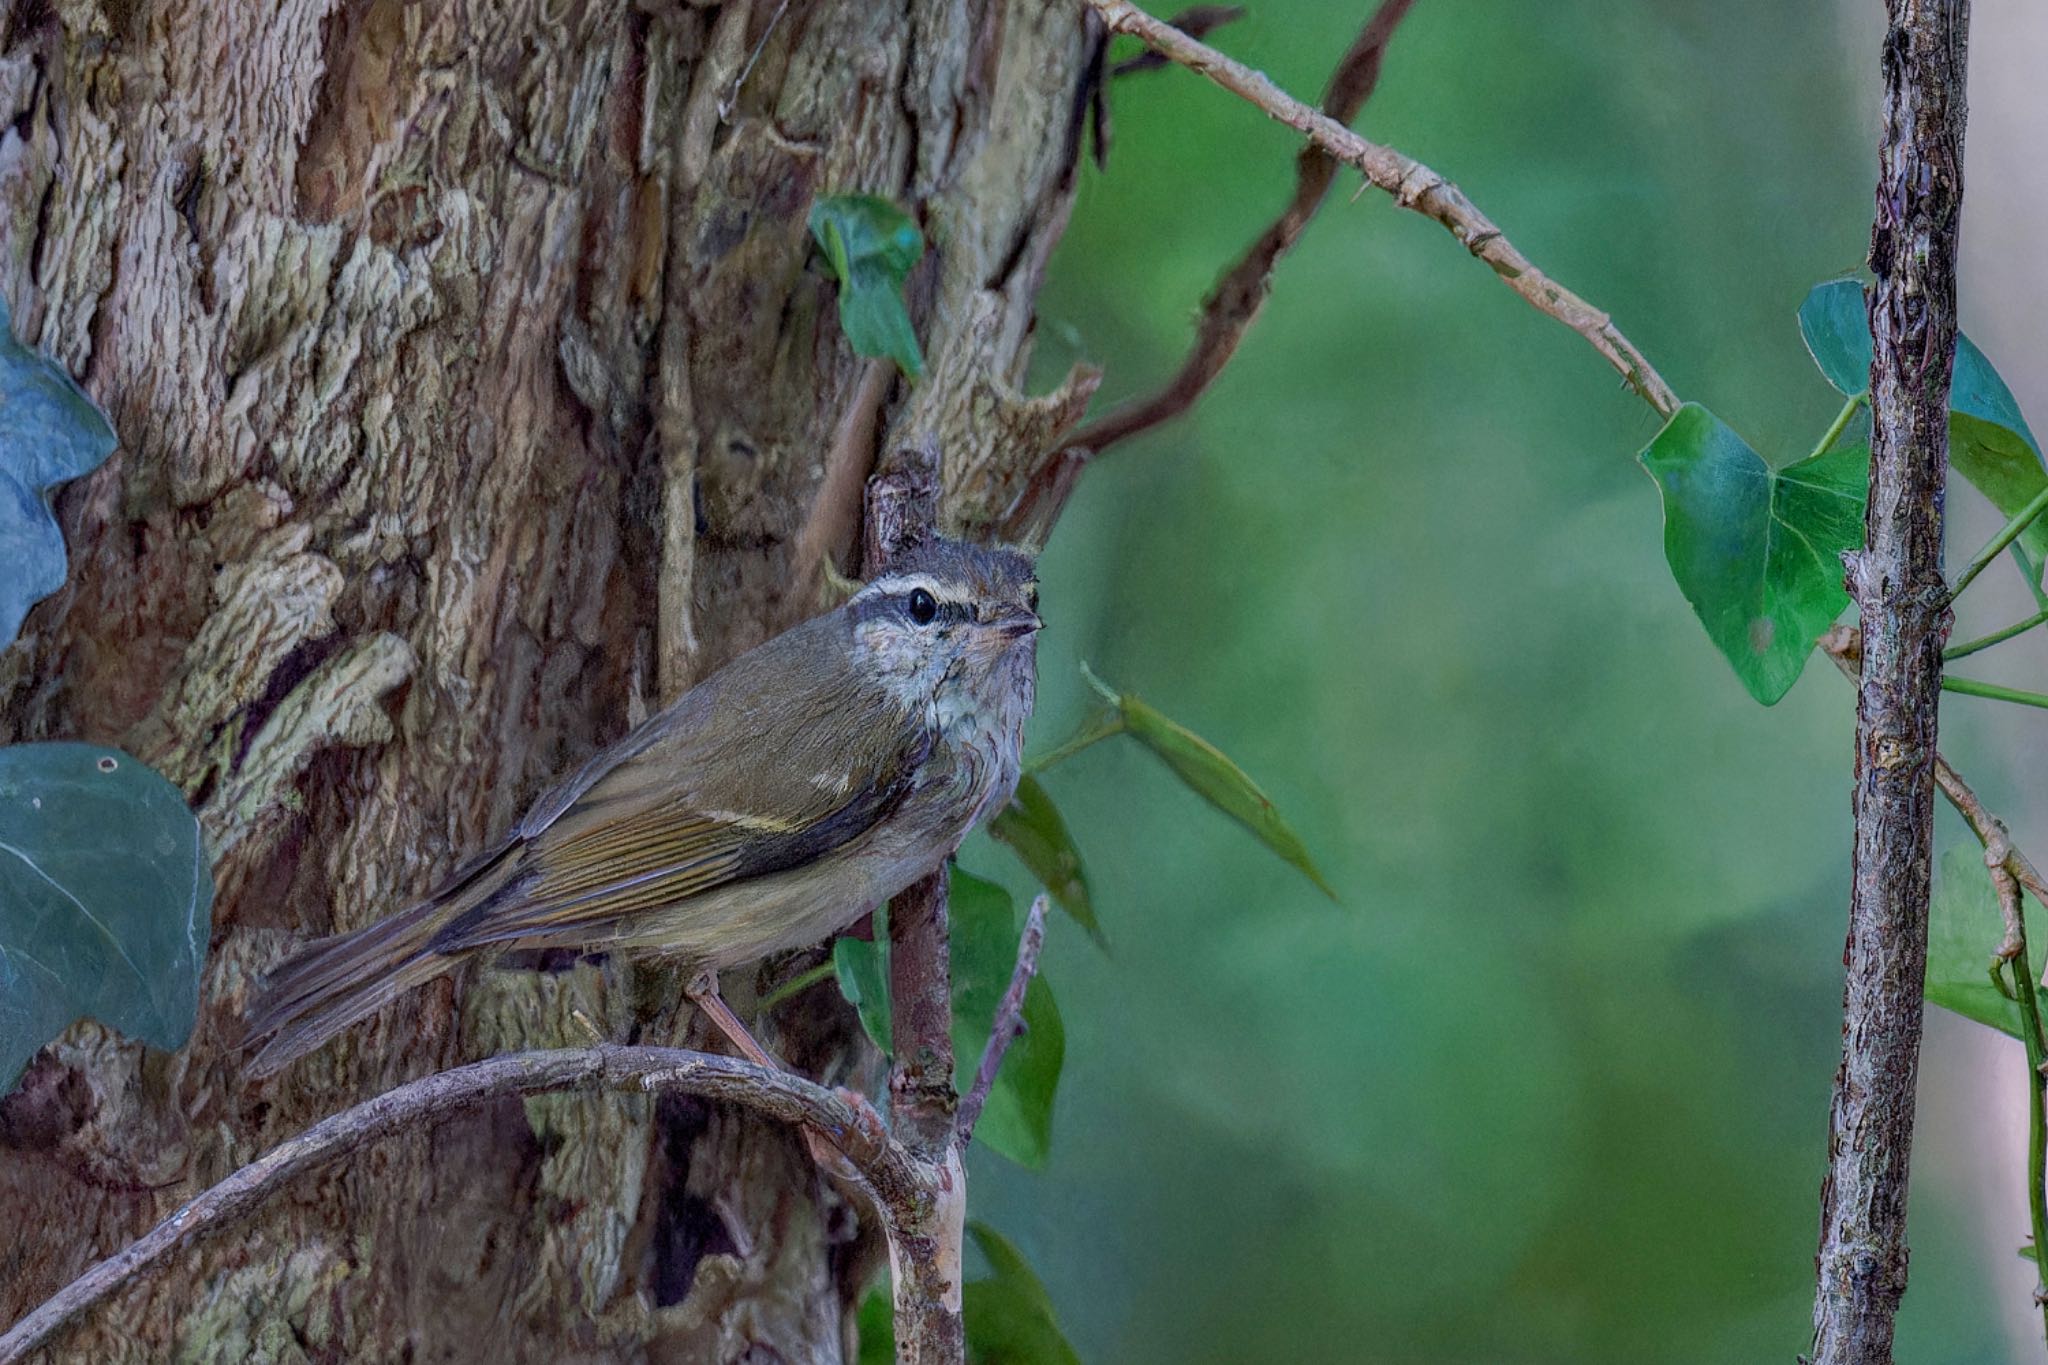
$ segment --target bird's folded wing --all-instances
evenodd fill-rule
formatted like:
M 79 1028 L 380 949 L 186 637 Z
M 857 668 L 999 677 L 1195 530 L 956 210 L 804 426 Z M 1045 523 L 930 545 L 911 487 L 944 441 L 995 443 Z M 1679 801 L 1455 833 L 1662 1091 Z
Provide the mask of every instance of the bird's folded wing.
M 819 711 L 778 737 L 712 724 L 685 708 L 619 747 L 621 756 L 599 773 L 581 775 L 581 791 L 560 802 L 544 826 L 522 831 L 521 872 L 494 901 L 479 905 L 448 931 L 465 946 L 551 936 L 567 929 L 597 939 L 606 923 L 671 906 L 726 883 L 761 876 L 817 859 L 867 831 L 909 792 L 928 748 L 921 732 L 896 716 L 839 714 L 857 698 L 828 696 Z M 722 744 L 705 743 L 707 733 L 726 737 Z M 719 697 L 697 699 L 708 712 Z

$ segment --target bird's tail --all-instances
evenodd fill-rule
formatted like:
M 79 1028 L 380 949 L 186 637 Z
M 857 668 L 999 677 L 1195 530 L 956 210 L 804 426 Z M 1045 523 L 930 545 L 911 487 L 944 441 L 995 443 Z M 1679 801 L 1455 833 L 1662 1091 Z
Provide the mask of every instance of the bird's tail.
M 506 889 L 509 858 L 499 856 L 458 878 L 434 896 L 356 932 L 315 941 L 285 960 L 267 976 L 247 1014 L 242 1046 L 255 1051 L 247 1069 L 255 1078 L 271 1075 L 393 1000 L 453 968 L 463 954 L 454 944 L 448 953 L 437 949 L 437 939 L 453 919 Z

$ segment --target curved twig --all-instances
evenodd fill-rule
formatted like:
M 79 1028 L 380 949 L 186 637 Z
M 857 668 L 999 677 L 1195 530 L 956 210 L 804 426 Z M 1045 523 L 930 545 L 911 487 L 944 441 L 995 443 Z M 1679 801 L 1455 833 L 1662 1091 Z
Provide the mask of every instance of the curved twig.
M 1008 1050 L 1025 1029 L 1023 1011 L 1028 988 L 1035 975 L 1044 938 L 1048 896 L 1042 892 L 1032 901 L 1020 941 L 1012 978 L 999 1004 L 972 1086 L 960 1102 L 956 1120 L 956 1143 L 963 1151 L 968 1144 Z
M 1533 306 L 1579 333 L 1621 374 L 1628 385 L 1664 418 L 1676 411 L 1680 400 L 1640 351 L 1613 325 L 1608 315 L 1553 280 L 1522 255 L 1458 187 L 1428 167 L 1392 148 L 1370 141 L 1284 92 L 1265 77 L 1121 0 L 1086 0 L 1113 33 L 1132 34 L 1179 64 L 1188 67 L 1306 135 L 1331 156 L 1358 169 L 1371 184 L 1394 197 L 1397 204 L 1437 221 Z
M 511 1054 L 429 1075 L 338 1113 L 284 1142 L 188 1202 L 127 1248 L 97 1263 L 0 1335 L 0 1365 L 18 1363 L 76 1317 L 179 1248 L 250 1215 L 298 1175 L 377 1140 L 501 1097 L 580 1088 L 684 1093 L 738 1105 L 763 1115 L 816 1129 L 842 1150 L 867 1182 L 892 1230 L 928 1219 L 936 1176 L 887 1136 L 875 1111 L 860 1098 L 742 1060 L 675 1048 L 604 1046 Z

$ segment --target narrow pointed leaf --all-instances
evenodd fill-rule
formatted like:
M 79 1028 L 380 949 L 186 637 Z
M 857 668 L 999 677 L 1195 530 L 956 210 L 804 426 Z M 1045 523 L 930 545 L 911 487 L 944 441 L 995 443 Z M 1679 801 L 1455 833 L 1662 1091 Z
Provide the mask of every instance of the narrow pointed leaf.
M 119 751 L 70 742 L 0 747 L 0 1092 L 11 1088 L 31 1055 L 84 1016 L 158 1047 L 182 1046 L 195 1018 L 200 972 L 210 932 L 212 878 L 196 822 L 178 790 L 147 766 Z
M 1949 400 L 1950 465 L 2009 517 L 2024 508 L 2048 482 L 2041 451 L 2010 390 L 1988 358 L 1966 335 L 1958 340 Z M 1868 387 L 1872 350 L 1863 285 L 1855 279 L 1840 279 L 1815 286 L 1799 310 L 1800 327 L 1810 353 L 1829 382 L 1845 395 L 1864 392 Z M 2036 520 L 2020 538 L 2037 559 L 2048 552 L 2048 519 Z
M 1002 887 L 955 868 L 949 880 L 950 968 L 952 973 L 956 1088 L 963 1091 L 972 1084 L 1002 996 L 1013 974 L 1022 924 L 1011 897 Z M 1024 1030 L 1008 1050 L 975 1131 L 975 1139 L 1023 1166 L 1041 1167 L 1049 1155 L 1053 1107 L 1064 1057 L 1064 1028 L 1050 987 L 1041 975 L 1034 979 L 1025 995 Z M 875 914 L 873 942 L 843 937 L 834 946 L 834 962 L 843 995 L 853 1004 L 870 1039 L 886 1053 L 892 1048 L 888 974 L 887 907 Z
M 925 242 L 914 220 L 887 199 L 868 195 L 841 195 L 819 199 L 812 208 L 808 225 L 839 280 L 839 313 L 842 329 L 857 355 L 894 359 L 906 375 L 916 380 L 922 373 L 921 350 L 904 300 L 904 281 L 923 253 Z
M 1723 422 L 1697 403 L 1686 403 L 1639 457 L 1662 493 L 1665 519 L 1664 542 L 1669 569 L 1711 638 L 1755 699 L 1769 706 L 1779 700 L 1797 679 L 1815 642 L 1847 605 L 1840 554 L 1861 543 L 1869 456 L 1866 445 L 1844 446 L 1777 471 Z
M 1012 849 L 1057 905 L 1086 930 L 1106 952 L 1108 944 L 1096 914 L 1084 866 L 1064 820 L 1049 794 L 1035 776 L 1023 776 L 1013 800 L 989 825 L 989 834 Z
M 1311 858 L 1303 841 L 1280 815 L 1270 799 L 1245 772 L 1216 747 L 1132 695 L 1123 694 L 1118 702 L 1127 730 L 1161 758 L 1194 791 L 1247 828 L 1279 856 L 1304 874 L 1334 900 L 1336 895 Z
M 13 641 L 30 606 L 62 585 L 67 567 L 64 543 L 49 502 L 54 487 L 96 469 L 116 446 L 115 434 L 106 419 L 60 365 L 15 340 L 5 303 L 0 301 L 0 649 Z

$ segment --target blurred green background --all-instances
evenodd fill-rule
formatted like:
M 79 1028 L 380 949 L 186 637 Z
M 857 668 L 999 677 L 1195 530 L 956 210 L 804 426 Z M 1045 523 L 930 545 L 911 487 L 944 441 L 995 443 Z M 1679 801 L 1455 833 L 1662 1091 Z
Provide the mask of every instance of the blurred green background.
M 978 1157 L 976 1208 L 1033 1257 L 1082 1356 L 1094 1362 L 1787 1361 L 1806 1346 L 1829 1087 L 1838 1054 L 1852 694 L 1822 661 L 1776 709 L 1751 703 L 1667 576 L 1656 489 L 1632 459 L 1658 424 L 1582 340 L 1519 301 L 1443 232 L 1343 178 L 1238 357 L 1196 414 L 1115 452 L 1089 474 L 1047 553 L 1039 745 L 1059 739 L 1087 709 L 1079 659 L 1216 741 L 1258 777 L 1306 837 L 1343 899 L 1336 907 L 1126 742 L 1097 747 L 1048 776 L 1086 851 L 1114 958 L 1058 920 L 1046 958 L 1069 1034 L 1052 1163 L 1039 1174 Z M 1779 463 L 1807 452 L 1838 406 L 1800 347 L 1793 313 L 1810 284 L 1861 265 L 1872 199 L 1878 5 L 1423 0 L 1400 32 L 1361 127 L 1453 177 L 1536 263 L 1610 312 L 1684 396 L 1705 400 Z M 1106 364 L 1105 403 L 1147 389 L 1179 363 L 1199 300 L 1290 194 L 1296 137 L 1185 71 L 1118 80 L 1109 172 L 1090 172 L 1042 303 L 1040 385 L 1080 357 Z M 2024 1064 L 1987 1034 L 1946 1016 L 1931 1019 L 1900 1358 L 1921 1363 L 2044 1359 L 2017 1248 L 2027 1232 L 2016 1163 Z M 1259 0 L 1215 42 L 1310 98 L 1371 6 Z M 2035 809 L 2002 754 L 2041 732 L 2036 714 L 1952 700 L 1947 744 L 2022 832 Z M 965 864 L 1009 877 L 1008 856 L 978 840 Z M 1957 538 L 1996 523 L 1956 492 Z

